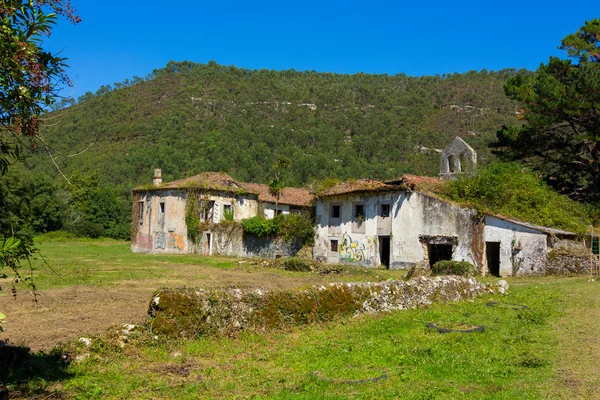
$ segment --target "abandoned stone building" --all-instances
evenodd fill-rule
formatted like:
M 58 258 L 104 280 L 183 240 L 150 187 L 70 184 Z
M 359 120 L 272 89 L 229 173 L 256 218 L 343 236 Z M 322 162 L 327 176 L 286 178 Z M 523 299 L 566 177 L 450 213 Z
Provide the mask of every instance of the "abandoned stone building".
M 418 263 L 425 263 L 431 266 L 437 261 L 444 260 L 468 261 L 478 267 L 481 272 L 501 276 L 536 272 L 544 265 L 548 252 L 556 239 L 577 239 L 573 233 L 538 226 L 493 215 L 480 215 L 475 209 L 451 203 L 420 189 L 430 187 L 440 183 L 439 179 L 407 175 L 398 179 L 388 181 L 358 180 L 341 183 L 321 193 L 316 201 L 316 242 L 313 250 L 315 258 L 331 263 L 347 263 L 369 266 L 383 265 L 389 268 L 407 268 Z
M 313 197 L 307 190 L 296 188 L 284 188 L 278 201 L 269 192 L 268 185 L 238 182 L 226 173 L 207 172 L 183 179 L 163 184 L 160 170 L 155 170 L 153 186 L 137 188 L 133 190 L 132 252 L 141 253 L 166 253 L 183 254 L 187 253 L 218 254 L 236 256 L 256 256 L 293 255 L 294 248 L 289 248 L 283 243 L 244 237 L 237 224 L 226 224 L 226 220 L 237 221 L 263 214 L 267 218 L 274 218 L 276 208 L 278 213 L 306 213 L 311 211 Z M 191 240 L 188 224 L 191 217 L 203 228 L 196 240 Z M 190 200 L 195 208 L 192 216 L 186 215 L 190 210 Z
M 452 179 L 462 173 L 475 171 L 477 159 L 475 151 L 460 138 L 456 138 L 442 153 L 439 178 L 406 175 L 390 181 L 354 180 L 340 183 L 314 196 L 305 189 L 285 188 L 278 202 L 270 193 L 267 185 L 238 182 L 225 173 L 207 172 L 163 185 L 159 170 L 155 171 L 153 186 L 135 189 L 133 193 L 132 251 L 150 253 L 192 253 L 271 257 L 295 255 L 299 247 L 271 238 L 258 238 L 243 234 L 238 224 L 226 224 L 227 220 L 239 221 L 259 215 L 272 219 L 278 213 L 314 213 L 316 234 L 312 257 L 330 263 L 347 263 L 365 266 L 385 266 L 389 268 L 407 268 L 418 263 L 431 265 L 440 260 L 469 261 L 484 274 L 503 276 L 538 272 L 543 268 L 550 249 L 566 241 L 574 241 L 578 237 L 574 233 L 534 225 L 496 215 L 482 215 L 472 208 L 439 198 L 433 189 L 445 179 Z M 202 226 L 200 234 L 192 241 L 189 223 Z M 195 208 L 190 217 L 190 200 L 194 201 Z

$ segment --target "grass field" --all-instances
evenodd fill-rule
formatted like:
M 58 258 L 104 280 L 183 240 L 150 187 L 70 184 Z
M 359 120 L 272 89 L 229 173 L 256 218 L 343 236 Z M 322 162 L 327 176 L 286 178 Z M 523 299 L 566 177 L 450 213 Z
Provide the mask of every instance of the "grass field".
M 29 355 L 26 366 L 0 372 L 0 377 L 12 391 L 11 395 L 33 398 L 153 398 L 359 399 L 397 398 L 416 399 L 489 399 L 598 398 L 600 343 L 595 331 L 600 324 L 600 282 L 588 282 L 586 278 L 511 278 L 508 297 L 488 296 L 469 302 L 432 306 L 422 309 L 340 319 L 335 322 L 261 334 L 244 334 L 236 338 L 202 338 L 192 341 L 167 341 L 145 330 L 136 331 L 124 344 L 117 329 L 106 329 L 110 323 L 142 322 L 153 289 L 162 286 L 220 286 L 243 285 L 273 288 L 286 288 L 339 280 L 378 280 L 401 277 L 401 273 L 392 271 L 349 269 L 337 277 L 243 266 L 233 259 L 190 256 L 154 256 L 130 254 L 127 243 L 109 241 L 43 243 L 43 253 L 62 279 L 41 266 L 35 277 L 42 295 L 38 306 L 32 306 L 23 292 L 16 301 L 0 294 L 0 308 L 9 317 L 5 333 L 11 340 L 30 345 L 27 335 L 19 332 L 42 331 L 41 348 L 48 350 L 54 336 L 45 325 L 57 322 L 55 331 L 66 325 L 77 325 L 61 337 L 69 354 L 68 362 L 60 362 L 62 356 L 47 351 Z M 485 326 L 485 332 L 465 334 L 441 334 L 425 326 L 430 321 L 446 327 L 458 322 Z M 527 310 L 486 306 L 490 301 L 526 304 Z M 83 335 L 93 339 L 89 348 L 73 340 Z M 53 308 L 47 305 L 49 298 L 57 301 Z

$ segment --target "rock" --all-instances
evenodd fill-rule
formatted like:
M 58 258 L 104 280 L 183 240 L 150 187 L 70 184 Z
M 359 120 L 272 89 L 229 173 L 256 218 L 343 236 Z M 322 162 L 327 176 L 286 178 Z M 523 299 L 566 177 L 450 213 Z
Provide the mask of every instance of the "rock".
M 90 339 L 83 337 L 81 337 L 77 340 L 82 343 L 87 347 L 90 347 L 92 345 L 92 341 Z
M 305 246 L 297 252 L 295 256 L 295 257 L 312 260 L 313 258 L 313 248 L 310 246 Z
M 127 336 L 133 332 L 137 327 L 136 325 L 132 324 L 123 324 L 123 329 L 120 331 L 126 336 Z
M 509 285 L 507 281 L 503 280 L 499 280 L 497 283 L 499 293 L 503 295 L 506 294 L 509 288 Z

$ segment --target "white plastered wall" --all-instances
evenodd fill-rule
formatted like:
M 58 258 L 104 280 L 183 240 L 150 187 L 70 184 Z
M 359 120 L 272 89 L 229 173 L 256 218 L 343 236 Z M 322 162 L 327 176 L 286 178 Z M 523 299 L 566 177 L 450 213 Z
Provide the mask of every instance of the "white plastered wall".
M 543 267 L 548 253 L 547 242 L 547 235 L 543 232 L 492 216 L 485 216 L 485 242 L 500 242 L 500 276 L 509 276 L 515 273 L 524 274 L 535 272 Z

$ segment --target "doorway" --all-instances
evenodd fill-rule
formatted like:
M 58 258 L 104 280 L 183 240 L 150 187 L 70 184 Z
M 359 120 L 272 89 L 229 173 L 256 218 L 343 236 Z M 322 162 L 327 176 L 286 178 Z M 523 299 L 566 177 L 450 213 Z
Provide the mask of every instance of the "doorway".
M 390 254 L 391 250 L 390 241 L 390 237 L 388 236 L 379 236 L 379 252 L 380 260 L 381 264 L 385 266 L 388 270 L 390 266 Z
M 500 276 L 500 242 L 486 242 L 486 259 L 489 273 L 494 276 Z
M 444 260 L 452 260 L 452 244 L 436 244 L 429 243 L 427 246 L 429 264 L 431 268 L 436 262 Z
M 211 233 L 206 233 L 206 240 L 204 243 L 204 255 L 211 255 L 212 251 L 212 240 L 211 242 L 212 237 Z

